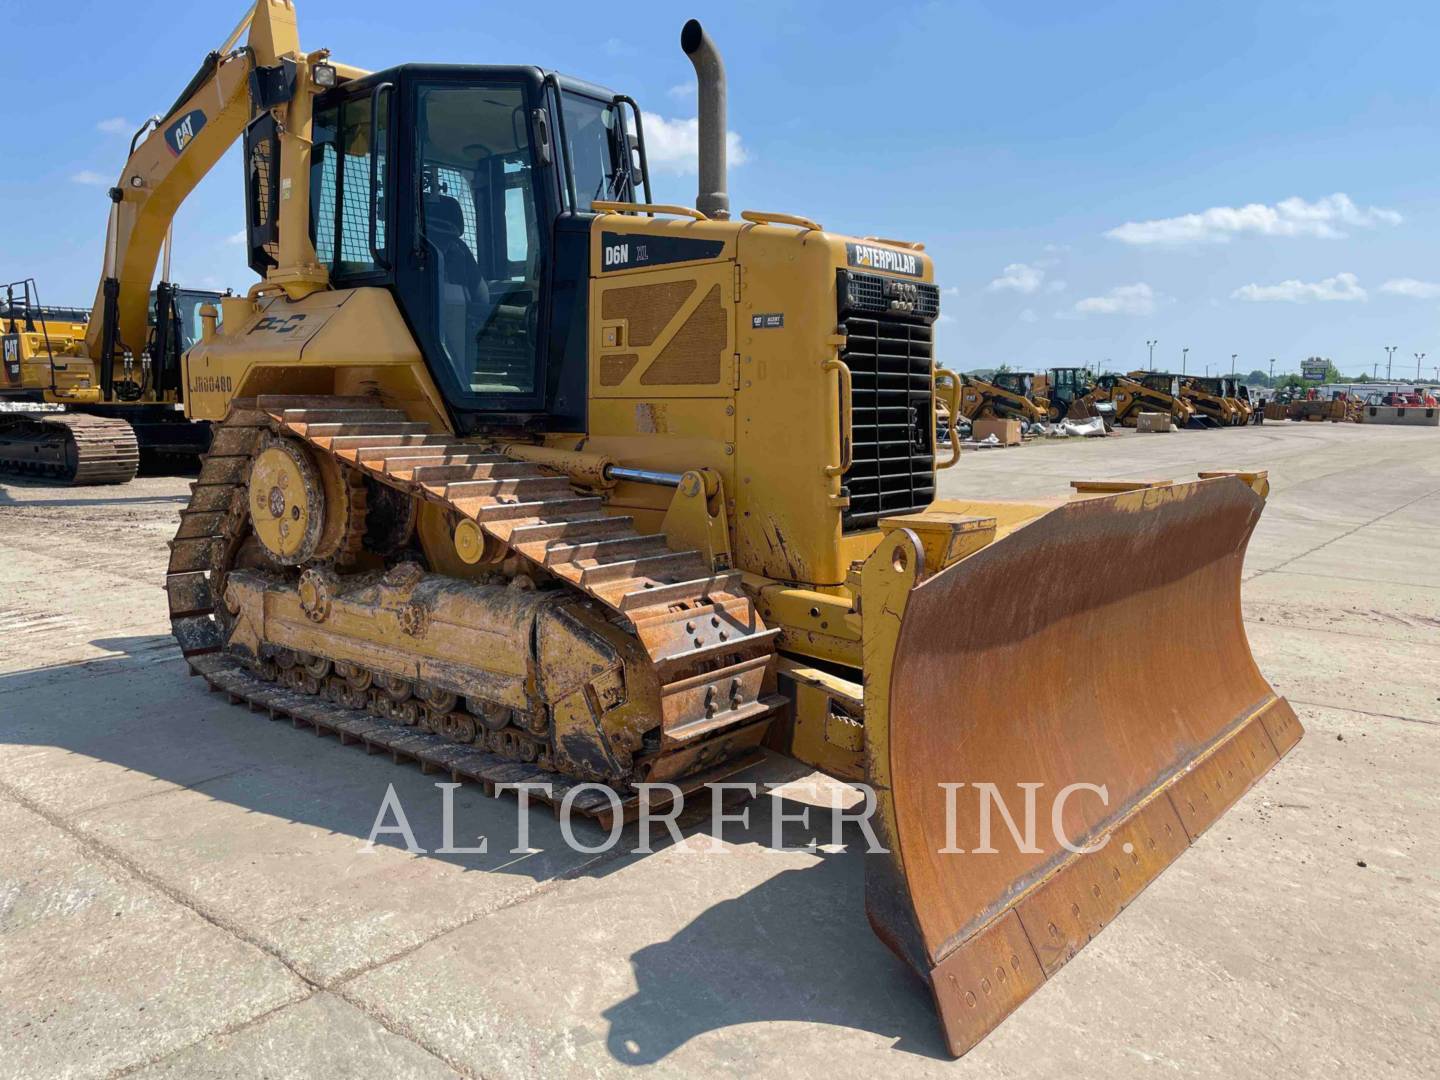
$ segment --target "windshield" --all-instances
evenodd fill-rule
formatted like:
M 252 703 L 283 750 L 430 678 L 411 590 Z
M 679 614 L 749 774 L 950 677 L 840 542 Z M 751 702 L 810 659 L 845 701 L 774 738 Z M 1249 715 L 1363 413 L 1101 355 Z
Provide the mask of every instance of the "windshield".
M 544 240 L 538 226 L 533 175 L 533 160 L 523 88 L 514 84 L 488 86 L 441 84 L 421 87 L 418 93 L 417 156 L 421 172 L 421 221 L 441 346 L 462 390 L 477 395 L 530 395 L 536 388 L 538 314 Z
M 595 201 L 633 201 L 632 180 L 626 167 L 626 153 L 621 131 L 620 109 L 609 103 L 567 90 L 563 93 L 565 130 L 569 146 L 569 157 L 575 180 L 576 211 L 589 211 Z

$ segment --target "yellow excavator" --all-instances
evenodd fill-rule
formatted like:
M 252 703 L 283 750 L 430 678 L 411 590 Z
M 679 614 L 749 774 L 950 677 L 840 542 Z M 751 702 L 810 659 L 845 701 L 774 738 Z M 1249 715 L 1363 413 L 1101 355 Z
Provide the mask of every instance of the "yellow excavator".
M 370 74 L 300 46 L 291 0 L 259 0 L 126 167 L 117 190 L 114 270 L 120 312 L 137 319 L 170 214 L 234 139 L 243 140 L 251 289 L 203 312 L 203 338 L 182 358 L 185 413 L 216 428 L 171 549 L 166 587 L 174 634 L 192 671 L 231 699 L 494 791 L 521 782 L 550 784 L 546 797 L 610 825 L 748 766 L 766 746 L 868 791 L 881 849 L 866 856 L 866 905 L 874 931 L 930 985 L 951 1051 L 962 1055 L 1060 968 L 1299 739 L 1299 722 L 1254 665 L 1239 610 L 1241 561 L 1267 492 L 1263 473 L 1219 473 L 1186 482 L 1108 482 L 1071 499 L 998 504 L 937 500 L 937 479 L 959 453 L 936 454 L 936 400 L 947 402 L 952 449 L 962 380 L 937 366 L 932 346 L 940 299 L 932 260 L 918 243 L 830 232 L 801 214 L 730 210 L 725 183 L 726 82 L 720 52 L 695 20 L 680 33 L 699 86 L 699 189 L 695 208 L 651 203 L 642 112 L 626 95 L 538 67 L 406 64 Z M 962 791 L 998 794 L 1039 828 L 1013 844 Z M 1136 669 L 1170 673 L 1150 693 L 1133 693 Z M 1088 571 L 1119 557 L 1128 569 L 1120 580 Z M 1016 602 L 1017 581 L 1044 602 Z
M 0 288 L 0 401 L 13 407 L 0 413 L 0 474 L 11 473 L 78 485 L 127 483 L 137 472 L 141 459 L 182 458 L 190 468 L 208 443 L 208 424 L 187 421 L 180 409 L 180 354 L 199 339 L 199 309 L 220 299 L 218 292 L 183 289 L 169 282 L 169 236 L 161 281 L 148 294 L 137 333 L 145 346 L 136 354 L 116 332 L 118 312 L 103 284 L 94 309 L 43 306 L 33 277 Z M 115 361 L 108 366 L 99 360 L 105 347 Z
M 1046 420 L 1048 415 L 1048 402 L 1035 400 L 1033 389 L 1033 374 L 1018 372 L 995 372 L 989 379 L 971 374 L 962 375 L 958 414 L 969 420 L 992 418 L 1021 420 L 1027 423 L 1038 423 Z

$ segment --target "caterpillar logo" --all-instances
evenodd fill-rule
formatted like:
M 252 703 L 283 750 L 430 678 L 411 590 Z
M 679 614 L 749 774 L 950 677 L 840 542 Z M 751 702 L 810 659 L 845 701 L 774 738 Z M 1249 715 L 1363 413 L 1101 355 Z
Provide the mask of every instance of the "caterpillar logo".
M 19 341 L 18 337 L 6 337 L 4 340 L 4 361 L 8 364 L 13 364 L 18 363 L 19 355 Z
M 184 115 L 165 130 L 164 138 L 173 155 L 178 157 L 205 125 L 208 119 L 202 110 L 195 109 Z
M 918 277 L 922 276 L 924 267 L 921 259 L 913 253 L 862 243 L 847 243 L 848 265 L 876 271 L 901 274 Z

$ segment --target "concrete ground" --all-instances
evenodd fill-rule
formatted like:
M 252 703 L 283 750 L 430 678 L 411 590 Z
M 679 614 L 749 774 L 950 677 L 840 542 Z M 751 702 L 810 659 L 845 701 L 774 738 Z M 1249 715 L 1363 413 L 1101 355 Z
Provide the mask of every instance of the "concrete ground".
M 942 483 L 947 496 L 1008 497 L 1064 493 L 1069 478 L 1184 475 L 1205 467 L 1268 467 L 1274 491 L 1248 554 L 1246 623 L 1260 666 L 1296 707 L 1309 734 L 1293 752 L 1096 940 L 960 1063 L 946 1058 L 926 991 L 867 929 L 859 852 L 780 853 L 770 847 L 772 800 L 762 797 L 725 858 L 698 853 L 695 839 L 643 856 L 629 842 L 600 857 L 570 852 L 548 812 L 530 813 L 532 854 L 512 855 L 518 808 L 463 788 L 454 799 L 459 838 L 489 835 L 489 853 L 412 855 L 392 844 L 361 851 L 388 784 L 394 784 L 423 848 L 442 847 L 436 779 L 230 706 L 188 677 L 170 640 L 159 583 L 186 480 L 151 477 L 112 491 L 0 484 L 0 1076 L 548 1076 L 634 1073 L 811 1076 L 1092 1076 L 1431 1076 L 1440 1048 L 1440 510 L 1440 434 L 1429 430 L 1273 423 L 1256 429 L 1147 435 L 969 453 Z

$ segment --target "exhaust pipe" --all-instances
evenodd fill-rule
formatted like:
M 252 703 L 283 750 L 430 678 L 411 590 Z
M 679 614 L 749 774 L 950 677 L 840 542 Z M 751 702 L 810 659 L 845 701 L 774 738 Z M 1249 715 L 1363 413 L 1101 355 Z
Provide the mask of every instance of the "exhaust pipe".
M 727 88 L 723 62 L 717 49 L 698 20 L 691 19 L 683 26 L 680 45 L 691 61 L 697 75 L 699 108 L 698 153 L 699 188 L 695 207 L 709 218 L 728 219 L 730 215 L 727 185 L 727 157 L 726 136 Z

